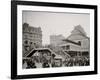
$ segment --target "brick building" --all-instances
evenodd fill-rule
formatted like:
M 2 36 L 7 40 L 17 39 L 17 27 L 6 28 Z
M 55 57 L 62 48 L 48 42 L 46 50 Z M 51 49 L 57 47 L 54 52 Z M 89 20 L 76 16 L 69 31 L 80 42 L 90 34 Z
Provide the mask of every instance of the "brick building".
M 23 55 L 24 57 L 27 53 L 28 55 L 28 52 L 35 48 L 41 47 L 42 45 L 42 32 L 40 27 L 35 27 L 28 25 L 30 24 L 24 23 L 23 26 Z

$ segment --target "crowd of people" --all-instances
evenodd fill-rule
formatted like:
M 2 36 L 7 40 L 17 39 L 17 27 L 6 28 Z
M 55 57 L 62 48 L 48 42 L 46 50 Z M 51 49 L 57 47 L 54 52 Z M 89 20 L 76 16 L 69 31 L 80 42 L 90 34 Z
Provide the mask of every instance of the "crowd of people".
M 65 66 L 89 66 L 89 62 L 90 64 L 89 59 L 90 58 L 84 57 L 78 57 L 80 58 L 76 57 L 78 58 L 70 58 L 63 62 L 64 65 L 65 63 Z
M 41 62 L 38 62 L 31 59 L 25 59 L 23 60 L 23 68 L 25 68 L 25 69 L 29 69 L 29 68 L 48 68 L 48 67 L 57 67 L 56 65 L 57 65 L 57 63 L 55 64 L 54 59 L 53 62 L 49 62 L 48 60 L 45 60 Z M 62 66 L 68 67 L 68 66 L 89 66 L 89 64 L 90 62 L 89 62 L 89 58 L 86 57 L 74 57 L 74 58 L 69 58 L 65 60 L 66 61 L 58 62 L 59 65 L 59 63 L 62 64 Z M 62 67 L 60 66 L 60 67 Z M 58 66 L 59 67 L 59 66 Z
M 39 68 L 40 67 L 45 68 L 50 67 L 50 63 L 49 65 L 48 61 L 45 61 L 41 63 L 42 62 L 37 62 L 33 61 L 30 59 L 27 59 L 23 60 L 23 68 L 27 69 L 32 68 Z

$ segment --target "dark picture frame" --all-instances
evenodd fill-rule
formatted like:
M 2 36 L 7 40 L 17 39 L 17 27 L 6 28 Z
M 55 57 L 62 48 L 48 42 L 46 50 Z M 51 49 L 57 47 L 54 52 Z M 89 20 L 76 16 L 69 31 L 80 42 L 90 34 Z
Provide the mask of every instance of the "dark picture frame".
M 25 1 L 11 1 L 11 78 L 14 79 L 19 79 L 32 78 L 36 78 L 51 77 L 65 76 L 69 76 L 84 75 L 97 74 L 97 5 L 89 5 L 77 4 L 73 4 L 57 3 L 41 2 Z M 95 52 L 94 57 L 94 70 L 89 71 L 85 71 L 69 72 L 53 73 L 37 74 L 32 74 L 22 75 L 18 75 L 17 67 L 18 67 L 17 55 L 18 51 L 17 52 L 18 47 L 17 45 L 18 41 L 17 34 L 18 31 L 17 24 L 18 26 L 17 22 L 18 16 L 17 18 L 18 14 L 17 15 L 18 10 L 17 12 L 18 5 L 31 6 L 40 6 L 51 7 L 66 8 L 72 8 L 83 9 L 87 9 L 94 10 L 94 54 Z

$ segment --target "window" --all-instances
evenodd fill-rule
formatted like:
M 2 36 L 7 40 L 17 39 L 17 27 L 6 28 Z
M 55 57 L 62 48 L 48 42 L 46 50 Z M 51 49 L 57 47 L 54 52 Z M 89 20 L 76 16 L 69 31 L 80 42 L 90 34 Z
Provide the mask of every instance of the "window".
M 32 44 L 32 42 L 29 43 Z
M 27 40 L 23 43 L 28 44 L 28 41 Z

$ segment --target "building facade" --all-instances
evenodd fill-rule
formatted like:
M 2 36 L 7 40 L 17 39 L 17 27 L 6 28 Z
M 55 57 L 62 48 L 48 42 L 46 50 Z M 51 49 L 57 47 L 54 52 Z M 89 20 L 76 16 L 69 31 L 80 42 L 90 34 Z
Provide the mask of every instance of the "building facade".
M 90 41 L 89 36 L 88 38 L 83 28 L 79 25 L 77 26 L 75 26 L 74 30 L 70 33 L 72 34 L 68 36 L 67 39 L 63 40 L 67 43 L 65 44 L 61 44 L 61 46 L 60 44 L 61 48 L 63 48 L 63 50 L 70 54 L 72 56 L 85 56 L 89 57 L 90 47 Z
M 27 53 L 28 55 L 28 52 L 35 48 L 41 47 L 42 45 L 42 31 L 40 27 L 35 27 L 28 25 L 30 24 L 24 23 L 23 26 L 23 55 L 24 57 Z
M 51 35 L 50 38 L 50 44 L 54 46 L 57 46 L 64 43 L 63 39 L 65 39 L 65 37 L 61 35 Z

